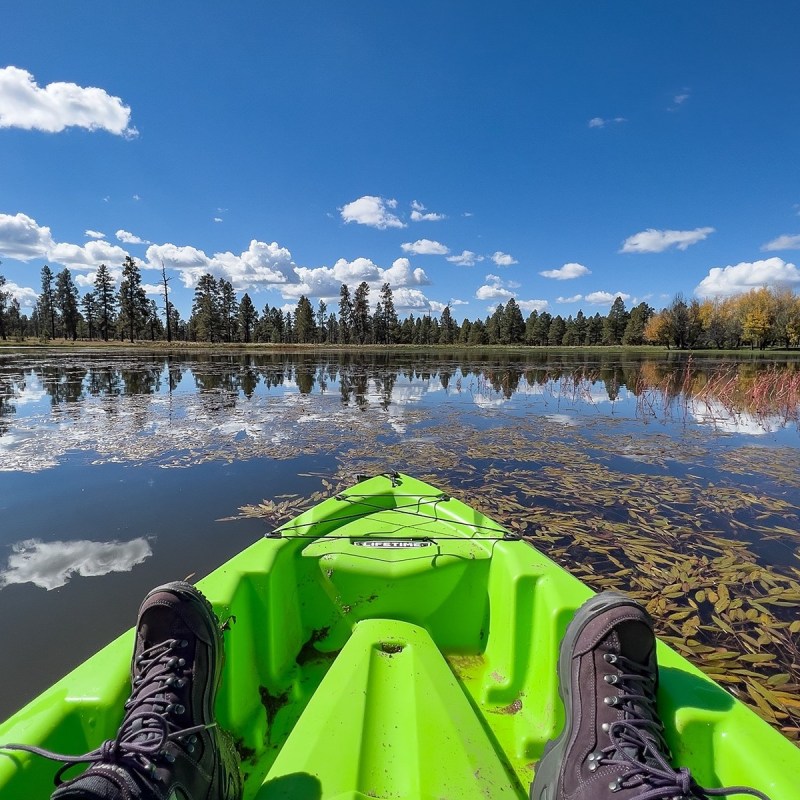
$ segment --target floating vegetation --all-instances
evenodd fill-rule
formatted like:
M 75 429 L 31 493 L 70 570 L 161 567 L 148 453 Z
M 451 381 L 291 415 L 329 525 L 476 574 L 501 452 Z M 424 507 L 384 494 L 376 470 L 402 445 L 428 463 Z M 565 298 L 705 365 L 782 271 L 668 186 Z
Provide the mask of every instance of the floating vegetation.
M 243 515 L 265 517 L 276 525 L 352 483 L 353 474 L 399 469 L 430 481 L 525 536 L 534 545 L 596 590 L 624 590 L 645 604 L 656 620 L 660 636 L 795 742 L 800 742 L 800 511 L 796 493 L 788 500 L 782 487 L 749 480 L 714 469 L 715 451 L 696 442 L 688 446 L 686 463 L 672 441 L 660 436 L 636 440 L 645 464 L 659 466 L 659 472 L 641 471 L 639 462 L 627 460 L 632 444 L 627 438 L 605 435 L 586 437 L 574 431 L 564 440 L 562 426 L 540 416 L 515 421 L 513 431 L 460 424 L 458 437 L 452 435 L 454 419 L 426 429 L 428 440 L 411 448 L 402 443 L 384 445 L 377 452 L 372 441 L 352 446 L 339 455 L 341 467 L 335 475 L 320 475 L 322 489 L 301 501 L 294 497 L 242 508 Z M 740 470 L 761 465 L 763 448 L 741 448 L 729 454 Z M 784 480 L 799 468 L 796 450 L 772 451 L 772 461 L 784 464 Z M 608 465 L 617 456 L 616 469 Z
M 660 636 L 795 741 L 800 742 L 800 442 L 798 432 L 799 362 L 700 360 L 674 354 L 660 360 L 607 353 L 510 354 L 474 351 L 449 354 L 274 353 L 246 354 L 5 354 L 0 361 L 0 470 L 32 472 L 55 467 L 80 452 L 93 463 L 156 464 L 163 467 L 187 467 L 210 461 L 238 462 L 260 458 L 288 460 L 324 455 L 339 460 L 336 473 L 319 475 L 319 489 L 311 495 L 273 496 L 245 507 L 239 513 L 279 523 L 346 486 L 356 474 L 398 469 L 428 480 L 527 537 L 537 547 L 595 589 L 620 588 L 645 602 L 657 620 Z

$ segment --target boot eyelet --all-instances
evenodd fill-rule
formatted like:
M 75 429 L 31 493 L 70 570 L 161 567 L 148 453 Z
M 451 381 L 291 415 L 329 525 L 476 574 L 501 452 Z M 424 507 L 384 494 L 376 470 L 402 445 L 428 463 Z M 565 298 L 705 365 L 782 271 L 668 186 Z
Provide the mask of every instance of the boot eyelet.
M 608 722 L 604 722 L 603 724 L 602 722 L 601 728 L 604 732 L 608 733 L 610 730 L 610 725 Z
M 615 654 L 611 653 L 607 653 L 605 654 L 604 655 L 604 659 L 607 663 L 614 664 L 617 662 L 617 657 Z
M 620 779 L 616 779 L 608 784 L 609 789 L 613 792 L 617 792 L 622 788 Z
M 181 658 L 179 658 L 177 664 L 178 662 L 178 666 L 182 667 L 185 666 L 186 662 L 185 659 Z
M 604 676 L 605 683 L 606 682 L 609 684 L 616 685 L 618 682 L 618 676 L 613 674 L 608 674 Z
M 617 696 L 608 696 L 604 698 L 604 703 L 609 706 L 613 707 L 617 706 L 618 700 Z
M 595 751 L 587 755 L 588 770 L 592 772 L 596 771 L 599 765 L 600 760 L 602 757 L 602 753 Z
M 188 641 L 184 639 L 185 640 L 181 640 L 179 647 L 184 648 L 188 647 L 189 643 Z

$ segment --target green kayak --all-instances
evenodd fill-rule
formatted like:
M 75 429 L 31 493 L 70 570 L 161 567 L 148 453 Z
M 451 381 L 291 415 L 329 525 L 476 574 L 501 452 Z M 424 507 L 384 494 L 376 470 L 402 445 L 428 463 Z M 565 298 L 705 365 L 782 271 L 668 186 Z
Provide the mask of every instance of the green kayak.
M 226 660 L 217 709 L 220 724 L 234 735 L 242 760 L 246 798 L 525 798 L 545 744 L 559 733 L 564 722 L 556 669 L 559 645 L 569 620 L 592 592 L 562 568 L 488 518 L 422 481 L 396 474 L 370 478 L 312 508 L 228 561 L 199 583 L 223 622 Z M 676 763 L 690 767 L 702 786 L 749 785 L 777 800 L 797 800 L 800 777 L 800 750 L 660 641 L 660 708 Z M 66 753 L 83 753 L 115 735 L 128 692 L 132 631 L 115 640 L 0 726 L 0 742 L 23 742 Z M 26 753 L 0 753 L 0 798 L 47 798 L 52 788 L 54 763 Z

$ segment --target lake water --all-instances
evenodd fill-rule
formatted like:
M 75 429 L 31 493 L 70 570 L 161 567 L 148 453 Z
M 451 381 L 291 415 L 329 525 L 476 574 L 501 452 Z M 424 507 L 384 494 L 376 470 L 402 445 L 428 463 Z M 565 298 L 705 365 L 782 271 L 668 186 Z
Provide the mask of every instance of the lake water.
M 659 618 L 660 633 L 795 740 L 800 732 L 797 710 L 800 687 L 797 621 L 800 604 L 800 435 L 797 422 L 798 361 L 775 361 L 632 357 L 605 353 L 565 355 L 466 352 L 433 354 L 144 352 L 131 350 L 59 351 L 0 349 L 0 641 L 14 644 L 0 649 L 0 719 L 5 717 L 133 622 L 141 597 L 158 582 L 205 574 L 268 530 L 271 524 L 362 474 L 398 469 L 432 481 L 531 537 L 537 546 L 593 586 L 622 588 L 641 598 Z M 755 666 L 747 658 L 755 653 L 774 656 Z M 730 588 L 728 600 L 715 591 L 722 582 Z

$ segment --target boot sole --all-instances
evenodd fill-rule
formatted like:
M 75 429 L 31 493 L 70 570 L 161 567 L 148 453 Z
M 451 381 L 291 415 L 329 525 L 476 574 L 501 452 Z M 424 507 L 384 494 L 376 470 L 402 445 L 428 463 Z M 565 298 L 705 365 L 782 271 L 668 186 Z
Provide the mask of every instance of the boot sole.
M 572 735 L 572 706 L 573 702 L 571 680 L 572 661 L 571 656 L 577 641 L 587 624 L 609 609 L 622 606 L 632 605 L 639 607 L 633 600 L 619 593 L 608 591 L 596 595 L 584 603 L 578 610 L 568 626 L 560 647 L 558 668 L 559 686 L 558 691 L 565 710 L 565 727 L 561 734 L 555 739 L 548 742 L 536 768 L 530 792 L 530 800 L 558 800 L 559 778 L 564 759 L 564 753 Z

